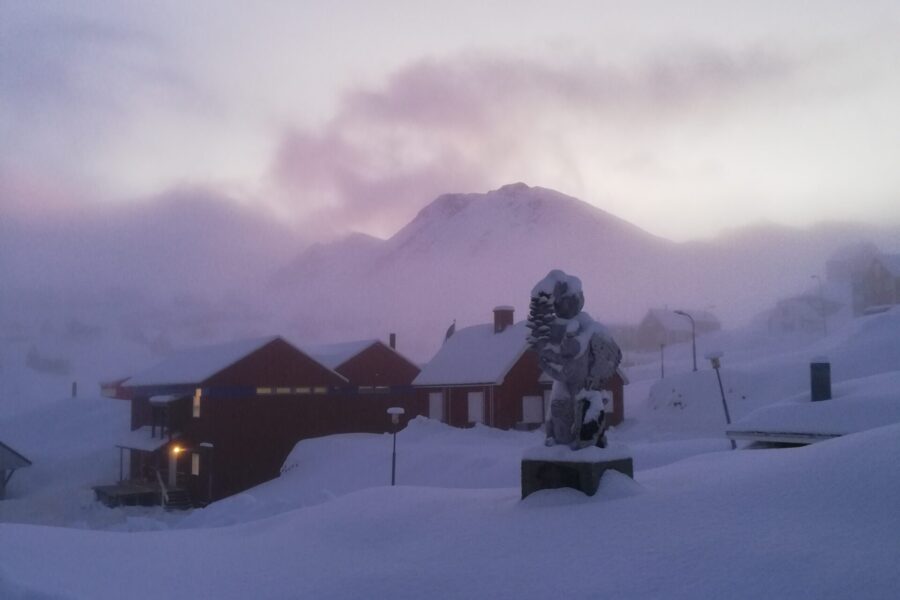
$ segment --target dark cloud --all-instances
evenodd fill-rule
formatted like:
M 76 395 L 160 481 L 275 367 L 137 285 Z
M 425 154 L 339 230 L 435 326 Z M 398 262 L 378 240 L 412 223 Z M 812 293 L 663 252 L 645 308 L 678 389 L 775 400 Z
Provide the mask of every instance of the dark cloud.
M 629 69 L 591 60 L 561 64 L 471 54 L 456 59 L 419 61 L 393 74 L 381 89 L 349 89 L 336 116 L 321 130 L 294 130 L 284 133 L 272 170 L 275 180 L 295 204 L 320 206 L 311 217 L 318 222 L 336 222 L 354 229 L 401 224 L 417 207 L 441 192 L 480 189 L 513 180 L 533 180 L 535 166 L 550 164 L 577 182 L 580 177 L 567 136 L 573 131 L 584 135 L 599 123 L 637 122 L 641 127 L 728 102 L 792 77 L 796 65 L 780 53 L 755 49 L 736 55 L 708 48 L 677 52 Z

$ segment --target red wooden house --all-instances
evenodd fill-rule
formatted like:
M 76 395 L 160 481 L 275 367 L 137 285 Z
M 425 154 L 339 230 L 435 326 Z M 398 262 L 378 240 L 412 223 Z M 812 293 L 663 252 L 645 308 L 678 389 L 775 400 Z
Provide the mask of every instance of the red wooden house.
M 411 384 L 421 370 L 416 364 L 395 350 L 395 334 L 391 334 L 389 345 L 377 339 L 361 340 L 327 345 L 303 346 L 307 353 L 324 365 L 347 379 L 347 386 L 357 396 L 354 411 L 346 416 L 344 426 L 358 432 L 383 432 L 387 407 L 402 406 L 406 412 L 405 420 L 423 412 L 417 402 Z
M 544 422 L 549 394 L 549 382 L 543 380 L 536 354 L 528 350 L 527 337 L 529 332 L 524 323 L 513 324 L 513 308 L 497 306 L 494 310 L 494 323 L 471 326 L 454 332 L 413 382 L 418 397 L 428 416 L 458 427 L 466 427 L 478 422 L 503 429 L 537 427 Z M 627 380 L 620 371 L 610 384 L 614 406 L 610 421 L 611 426 L 620 423 L 624 416 L 623 387 Z
M 132 427 L 119 444 L 121 461 L 119 485 L 95 487 L 98 497 L 108 503 L 141 501 L 158 497 L 164 490 L 167 497 L 182 496 L 184 503 L 203 504 L 241 491 L 277 476 L 287 455 L 300 439 L 332 434 L 362 431 L 386 431 L 392 427 L 385 410 L 392 405 L 407 406 L 408 418 L 415 414 L 415 401 L 410 384 L 417 367 L 378 341 L 360 345 L 332 368 L 277 336 L 191 349 L 177 353 L 153 367 L 130 378 L 127 383 L 132 392 Z M 381 386 L 376 394 L 360 390 L 365 385 Z M 371 364 L 378 375 L 363 375 Z M 341 369 L 357 380 L 353 381 L 335 369 Z

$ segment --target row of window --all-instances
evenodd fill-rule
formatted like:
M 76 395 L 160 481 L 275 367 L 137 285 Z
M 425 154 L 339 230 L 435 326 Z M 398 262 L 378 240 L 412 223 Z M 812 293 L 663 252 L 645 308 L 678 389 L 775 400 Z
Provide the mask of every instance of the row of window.
M 540 396 L 522 396 L 522 423 L 538 424 L 544 422 L 546 407 L 549 403 L 549 392 L 546 392 L 544 397 Z M 467 419 L 469 423 L 484 423 L 485 404 L 484 399 L 484 392 L 467 392 Z M 430 392 L 428 397 L 429 403 L 429 417 L 441 421 L 445 421 L 444 414 L 444 392 Z
M 270 395 L 275 394 L 279 395 L 298 394 L 315 394 L 320 395 L 328 393 L 328 387 L 324 386 L 314 386 L 316 387 L 307 386 L 303 387 L 257 387 L 256 390 L 257 395 Z

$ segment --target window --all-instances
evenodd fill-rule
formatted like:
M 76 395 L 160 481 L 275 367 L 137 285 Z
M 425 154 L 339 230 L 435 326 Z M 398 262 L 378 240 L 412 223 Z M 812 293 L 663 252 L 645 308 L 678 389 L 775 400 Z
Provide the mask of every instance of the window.
M 375 390 L 373 386 L 359 386 L 358 389 L 359 393 L 371 393 Z
M 273 393 L 273 391 L 271 387 L 258 387 L 255 392 L 259 395 L 269 395 Z
M 192 453 L 191 466 L 191 474 L 194 476 L 199 476 L 200 470 L 200 454 L 195 452 L 196 453 Z
M 311 392 L 311 388 L 307 386 L 303 387 L 299 387 L 295 388 L 295 393 L 300 394 L 310 394 Z
M 275 391 L 276 394 L 290 394 L 291 392 L 291 388 L 289 387 L 277 387 Z
M 192 406 L 192 414 L 193 418 L 199 418 L 201 415 L 201 400 L 202 390 L 199 388 L 197 388 L 193 397 Z
M 484 423 L 484 392 L 469 392 L 467 396 L 468 410 L 468 423 Z
M 328 388 L 323 386 L 318 386 L 313 388 L 313 393 L 316 394 L 326 394 L 328 390 Z
M 542 396 L 524 396 L 522 399 L 522 423 L 537 424 L 544 422 L 544 405 Z
M 431 392 L 428 394 L 429 406 L 429 418 L 439 421 L 444 421 L 443 409 L 444 399 L 442 392 Z

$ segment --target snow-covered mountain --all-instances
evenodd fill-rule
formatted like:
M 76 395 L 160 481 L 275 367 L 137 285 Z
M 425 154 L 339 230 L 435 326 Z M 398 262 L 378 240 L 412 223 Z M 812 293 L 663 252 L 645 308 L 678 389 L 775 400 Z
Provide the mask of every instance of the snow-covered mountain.
M 729 324 L 744 321 L 783 294 L 803 288 L 812 273 L 822 273 L 826 257 L 841 245 L 874 237 L 872 229 L 843 224 L 800 230 L 774 225 L 759 225 L 709 241 L 676 243 L 660 238 L 592 205 L 553 190 L 516 183 L 486 193 L 444 194 L 422 209 L 414 219 L 386 241 L 357 234 L 342 240 L 309 248 L 275 278 L 287 303 L 283 308 L 294 316 L 292 326 L 305 335 L 327 339 L 356 333 L 383 337 L 387 331 L 398 331 L 412 354 L 427 358 L 440 341 L 441 333 L 455 319 L 465 325 L 487 320 L 494 305 L 505 304 L 516 306 L 517 318 L 524 318 L 531 286 L 553 268 L 561 268 L 583 278 L 588 310 L 603 321 L 637 321 L 649 306 L 711 307 Z

